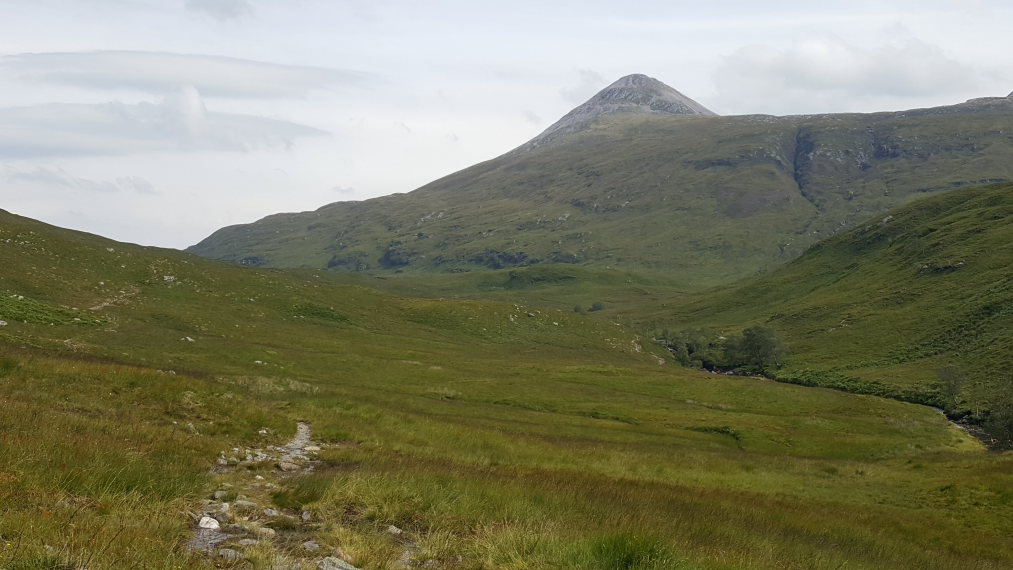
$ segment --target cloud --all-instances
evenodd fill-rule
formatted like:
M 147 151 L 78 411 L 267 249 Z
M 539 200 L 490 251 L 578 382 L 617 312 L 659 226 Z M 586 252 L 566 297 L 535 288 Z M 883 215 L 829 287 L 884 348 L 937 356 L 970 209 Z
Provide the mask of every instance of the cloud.
M 185 6 L 187 10 L 204 14 L 220 21 L 225 21 L 233 19 L 238 19 L 253 14 L 253 9 L 250 3 L 246 0 L 187 0 Z
M 584 102 L 590 98 L 607 85 L 605 78 L 600 74 L 592 70 L 581 69 L 577 71 L 579 76 L 579 80 L 577 84 L 571 87 L 560 90 L 560 93 L 566 101 L 575 104 L 579 104 Z
M 138 51 L 97 51 L 87 52 L 25 53 L 0 57 L 0 72 L 15 78 L 100 90 L 114 90 L 131 89 L 160 94 L 172 93 L 185 85 L 192 85 L 206 96 L 241 98 L 301 98 L 316 90 L 367 85 L 375 80 L 371 75 L 354 71 L 306 66 L 287 65 L 227 57 Z
M 185 86 L 159 103 L 58 104 L 54 103 L 23 107 L 0 108 L 0 157 L 18 157 L 122 155 L 147 152 L 204 150 L 241 151 L 266 147 L 291 147 L 295 138 L 326 134 L 322 130 L 286 121 L 256 116 L 213 112 L 208 111 L 198 91 L 193 86 Z
M 356 194 L 357 190 L 353 187 L 347 186 L 336 186 L 331 188 L 331 191 L 344 195 L 352 195 Z
M 7 184 L 16 188 L 27 189 L 31 188 L 52 189 L 59 189 L 92 193 L 118 193 L 125 192 L 139 194 L 154 195 L 158 194 L 151 182 L 142 177 L 134 176 L 119 177 L 113 180 L 94 180 L 76 177 L 62 169 L 44 166 L 38 166 L 30 170 L 20 170 L 8 168 L 4 177 Z
M 867 100 L 900 99 L 966 92 L 978 79 L 974 70 L 951 59 L 937 46 L 912 38 L 905 38 L 874 46 L 854 45 L 832 34 L 804 36 L 783 47 L 755 46 L 742 47 L 723 60 L 715 75 L 721 98 L 727 103 L 748 101 L 753 105 L 776 112 L 823 107 L 830 110 L 854 110 Z

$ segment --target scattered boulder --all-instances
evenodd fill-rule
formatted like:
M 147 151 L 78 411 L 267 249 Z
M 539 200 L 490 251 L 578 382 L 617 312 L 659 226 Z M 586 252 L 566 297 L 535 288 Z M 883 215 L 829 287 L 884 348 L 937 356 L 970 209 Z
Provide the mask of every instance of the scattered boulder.
M 317 567 L 316 565 L 317 570 L 359 570 L 359 569 L 339 558 L 333 556 L 325 558 L 318 562 Z
M 261 541 L 254 539 L 246 538 L 238 541 L 238 544 L 245 547 L 257 545 Z
M 242 555 L 237 551 L 232 549 L 226 548 L 222 548 L 217 551 L 217 555 L 221 558 L 230 561 L 234 561 L 242 559 Z
M 320 545 L 313 541 L 307 541 L 301 544 L 302 549 L 311 552 L 316 552 L 320 550 Z
M 268 527 L 255 527 L 254 532 L 259 535 L 265 537 L 272 537 L 276 536 L 277 532 L 273 529 Z
M 291 472 L 300 470 L 300 466 L 298 464 L 287 461 L 282 461 L 276 464 L 277 469 L 284 472 Z
M 246 500 L 238 500 L 233 503 L 234 507 L 242 509 L 257 509 L 259 505 L 254 502 Z
M 220 529 L 221 527 L 219 521 L 214 518 L 210 516 L 202 516 L 198 523 L 198 528 L 203 529 Z

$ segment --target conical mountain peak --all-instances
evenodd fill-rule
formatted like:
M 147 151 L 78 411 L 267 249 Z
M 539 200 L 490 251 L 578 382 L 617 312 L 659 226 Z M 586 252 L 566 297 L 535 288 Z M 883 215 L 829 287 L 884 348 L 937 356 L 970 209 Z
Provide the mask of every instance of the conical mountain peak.
M 716 116 L 716 114 L 697 102 L 657 79 L 641 74 L 631 74 L 623 77 L 600 91 L 589 100 L 572 110 L 530 142 L 534 145 L 541 144 L 557 137 L 582 130 L 600 116 L 619 113 L 637 113 Z

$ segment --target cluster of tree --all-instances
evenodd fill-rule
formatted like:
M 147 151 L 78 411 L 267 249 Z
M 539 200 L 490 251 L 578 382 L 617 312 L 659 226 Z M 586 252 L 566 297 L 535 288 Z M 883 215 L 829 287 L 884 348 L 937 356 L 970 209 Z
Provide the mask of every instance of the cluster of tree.
M 766 327 L 754 326 L 744 330 L 741 335 L 721 335 L 708 329 L 699 329 L 671 332 L 667 329 L 661 332 L 660 338 L 681 364 L 690 367 L 724 371 L 739 370 L 744 372 L 764 374 L 780 366 L 784 355 L 783 348 L 774 331 Z

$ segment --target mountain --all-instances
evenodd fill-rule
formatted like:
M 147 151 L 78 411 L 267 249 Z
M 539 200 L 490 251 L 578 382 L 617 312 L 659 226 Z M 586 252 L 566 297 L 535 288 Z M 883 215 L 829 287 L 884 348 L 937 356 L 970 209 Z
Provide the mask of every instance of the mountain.
M 1013 98 L 985 98 L 945 107 L 897 112 L 776 117 L 763 115 L 716 116 L 663 84 L 643 76 L 629 76 L 612 85 L 531 141 L 504 155 L 437 180 L 413 192 L 363 201 L 332 203 L 312 212 L 273 215 L 254 223 L 223 228 L 188 250 L 203 256 L 250 265 L 326 268 L 336 271 L 387 273 L 412 271 L 455 272 L 551 264 L 576 264 L 599 269 L 654 272 L 678 278 L 685 286 L 725 283 L 793 259 L 814 243 L 918 197 L 972 185 L 1013 179 Z
M 1006 410 L 1009 414 L 1008 436 L 1013 436 L 1013 375 L 1008 368 L 1013 359 L 1013 275 L 1013 183 L 954 191 L 915 202 L 817 244 L 798 259 L 767 274 L 731 286 L 655 305 L 653 317 L 679 328 L 709 327 L 738 329 L 750 323 L 775 328 L 789 345 L 787 367 L 777 374 L 796 381 L 930 402 L 956 413 L 970 413 L 987 420 L 990 411 Z M 961 378 L 957 394 L 947 396 L 943 378 Z
M 600 117 L 620 113 L 653 113 L 662 114 L 715 116 L 716 114 L 676 90 L 653 78 L 640 74 L 634 74 L 621 78 L 598 93 L 586 102 L 572 110 L 559 120 L 529 142 L 527 146 L 537 146 L 551 141 L 563 136 L 583 130 Z

